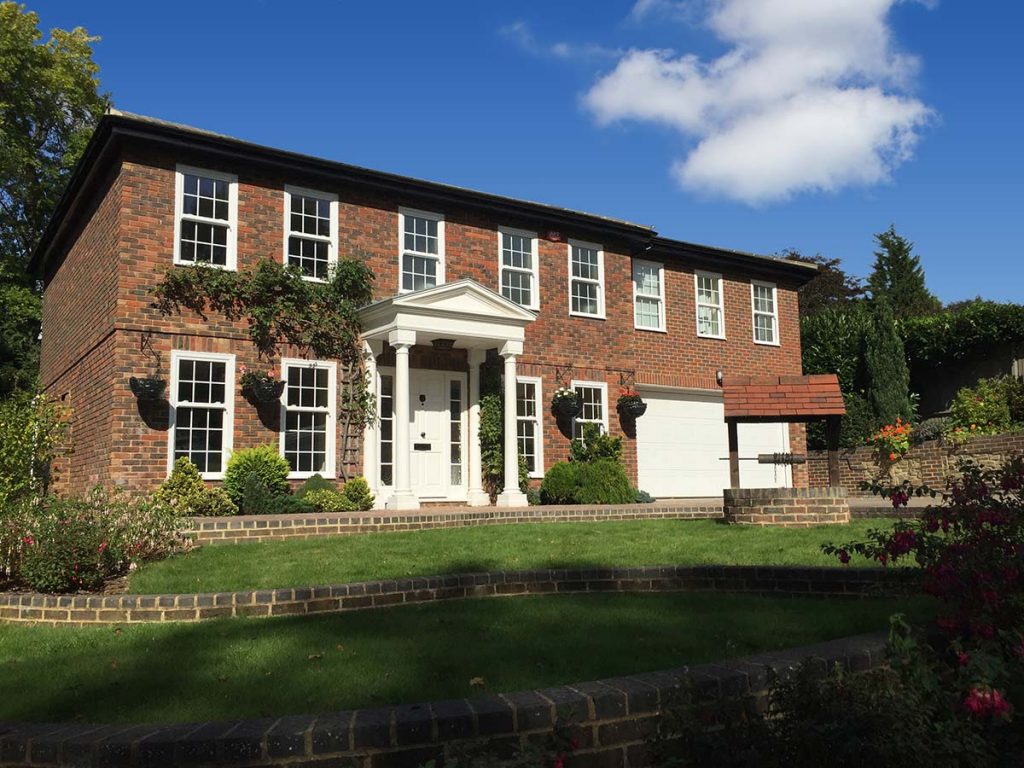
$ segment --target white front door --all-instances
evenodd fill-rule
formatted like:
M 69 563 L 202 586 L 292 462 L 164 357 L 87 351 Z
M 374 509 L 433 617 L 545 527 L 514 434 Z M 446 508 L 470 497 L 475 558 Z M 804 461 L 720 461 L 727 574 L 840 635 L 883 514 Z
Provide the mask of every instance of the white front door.
M 428 498 L 443 499 L 448 497 L 447 459 L 448 437 L 444 428 L 448 423 L 449 404 L 446 395 L 446 372 L 415 369 L 411 372 L 410 393 L 411 424 L 410 429 L 411 453 L 411 477 L 412 491 L 421 499 Z

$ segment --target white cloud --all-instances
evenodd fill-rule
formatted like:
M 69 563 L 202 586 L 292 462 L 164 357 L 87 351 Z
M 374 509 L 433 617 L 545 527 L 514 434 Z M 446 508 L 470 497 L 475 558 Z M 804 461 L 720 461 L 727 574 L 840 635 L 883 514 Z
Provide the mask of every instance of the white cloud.
M 693 149 L 673 166 L 674 175 L 687 188 L 757 204 L 786 198 L 797 193 L 880 183 L 908 157 L 933 112 L 910 92 L 919 65 L 916 58 L 895 50 L 887 16 L 896 0 L 710 0 L 704 24 L 721 40 L 731 46 L 725 54 L 710 61 L 662 50 L 632 50 L 621 57 L 613 70 L 596 81 L 584 100 L 600 124 L 631 119 L 667 125 L 696 143 Z M 670 0 L 639 0 L 632 12 L 638 18 L 678 6 Z
M 561 59 L 618 58 L 626 53 L 621 49 L 611 48 L 592 43 L 574 43 L 563 41 L 552 43 L 545 43 L 537 39 L 529 25 L 521 20 L 502 27 L 498 30 L 499 34 L 514 43 L 525 52 L 537 57 L 551 57 Z

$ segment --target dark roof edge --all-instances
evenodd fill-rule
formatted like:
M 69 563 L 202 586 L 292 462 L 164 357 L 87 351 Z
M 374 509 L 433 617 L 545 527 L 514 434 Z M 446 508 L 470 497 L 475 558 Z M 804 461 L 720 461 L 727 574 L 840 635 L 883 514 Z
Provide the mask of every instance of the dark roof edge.
M 819 271 L 817 265 L 791 260 L 705 245 L 656 236 L 652 239 L 648 255 L 666 259 L 680 259 L 696 262 L 711 267 L 735 266 L 760 275 L 787 279 L 799 285 L 807 283 L 817 275 Z
M 297 169 L 316 175 L 347 180 L 362 186 L 421 199 L 456 203 L 470 208 L 510 213 L 523 217 L 547 221 L 554 225 L 571 225 L 592 232 L 597 232 L 631 241 L 636 245 L 645 244 L 656 234 L 652 227 L 547 204 L 532 202 L 365 168 L 253 143 L 207 131 L 151 118 L 111 111 L 101 117 L 30 260 L 29 269 L 34 273 L 47 262 L 49 252 L 68 222 L 68 216 L 77 209 L 79 194 L 95 177 L 99 161 L 113 142 L 123 138 L 134 138 L 193 148 L 203 151 Z

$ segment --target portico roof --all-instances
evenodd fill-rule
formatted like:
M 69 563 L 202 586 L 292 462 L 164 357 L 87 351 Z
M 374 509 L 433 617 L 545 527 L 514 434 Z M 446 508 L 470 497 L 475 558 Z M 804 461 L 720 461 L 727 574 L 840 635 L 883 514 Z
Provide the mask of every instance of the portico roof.
M 360 311 L 364 339 L 386 339 L 393 331 L 412 331 L 416 333 L 418 343 L 428 343 L 436 338 L 454 339 L 457 347 L 471 348 L 502 342 L 524 340 L 524 328 L 536 318 L 536 313 L 527 310 L 471 279 L 462 279 L 450 283 L 398 295 L 372 303 Z

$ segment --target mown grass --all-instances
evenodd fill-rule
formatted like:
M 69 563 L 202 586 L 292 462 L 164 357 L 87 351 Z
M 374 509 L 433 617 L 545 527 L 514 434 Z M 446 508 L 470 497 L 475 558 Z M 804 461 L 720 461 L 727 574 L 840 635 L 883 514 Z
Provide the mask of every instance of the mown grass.
M 510 691 L 674 667 L 810 643 L 885 627 L 888 615 L 899 610 L 920 621 L 935 610 L 925 598 L 829 600 L 698 594 L 593 595 L 480 599 L 404 606 L 356 613 L 273 619 L 230 619 L 197 623 L 85 628 L 0 625 L 0 720 L 119 722 L 178 722 L 309 713 L 467 696 L 486 691 Z
M 728 526 L 712 520 L 525 524 L 334 537 L 262 543 L 205 546 L 190 553 L 143 567 L 130 578 L 130 592 L 145 594 L 220 591 L 324 585 L 385 578 L 487 571 L 562 567 L 717 564 L 838 566 L 836 559 L 822 554 L 819 546 L 826 541 L 842 542 L 863 537 L 868 528 L 892 526 L 888 519 L 854 521 L 848 525 L 793 529 Z

